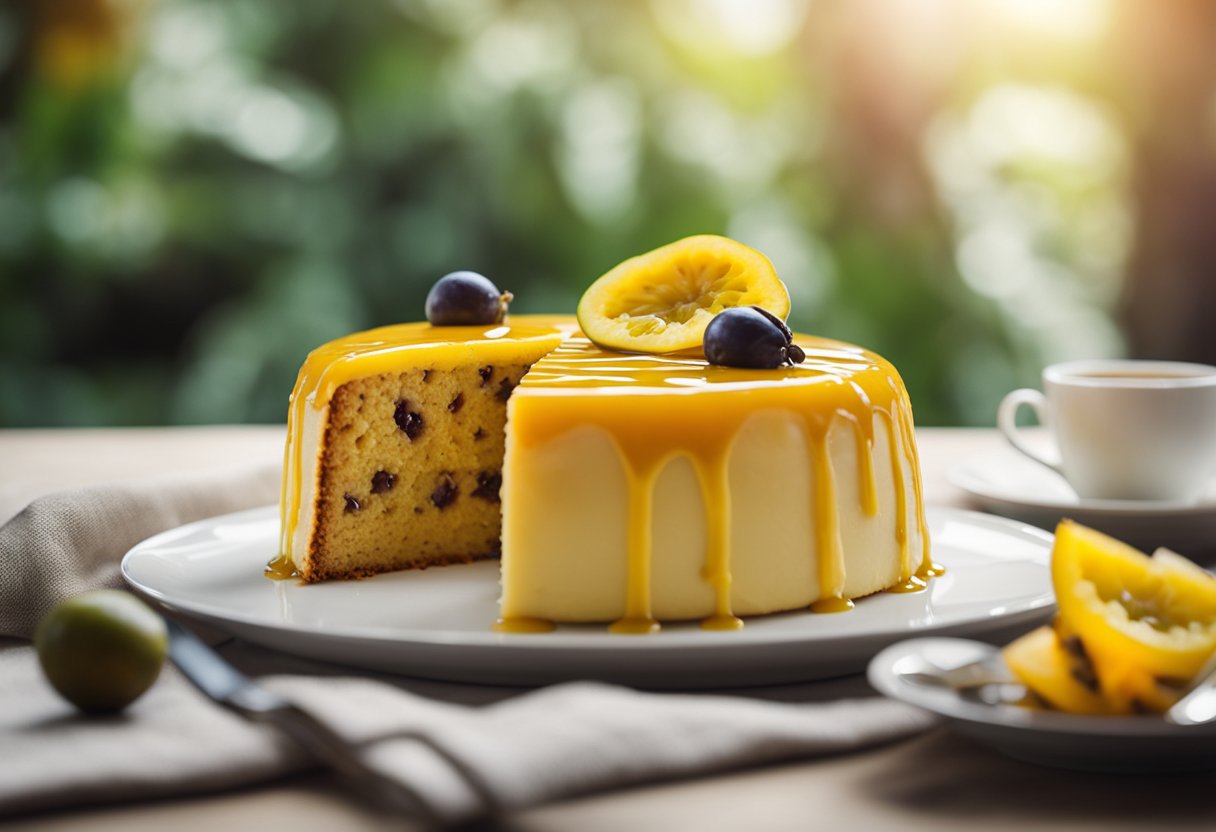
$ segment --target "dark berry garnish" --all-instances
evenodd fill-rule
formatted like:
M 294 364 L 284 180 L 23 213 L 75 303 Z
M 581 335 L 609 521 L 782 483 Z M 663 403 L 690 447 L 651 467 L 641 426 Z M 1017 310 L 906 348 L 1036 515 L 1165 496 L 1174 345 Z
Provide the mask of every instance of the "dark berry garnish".
M 425 305 L 427 321 L 436 326 L 459 325 L 479 325 L 500 323 L 504 318 L 512 295 L 508 292 L 502 292 L 486 277 L 471 271 L 460 271 L 448 274 L 435 283 L 428 294 Z
M 801 363 L 805 358 L 803 350 L 792 343 L 792 332 L 780 319 L 763 309 L 753 306 L 726 309 L 711 320 L 704 333 L 703 348 L 707 360 L 714 364 L 736 367 L 770 369 L 789 364 Z
M 762 307 L 753 305 L 750 308 L 758 312 L 781 330 L 788 342 L 792 339 L 793 335 L 792 331 L 783 320 Z
M 362 507 L 357 498 L 347 492 L 344 496 L 345 505 L 344 509 L 344 513 L 356 513 L 361 510 Z
M 430 499 L 433 505 L 440 509 L 444 509 L 454 501 L 458 493 L 458 489 L 455 481 L 450 473 L 443 473 L 438 484 L 431 494 Z
M 377 472 L 372 476 L 371 487 L 372 494 L 380 494 L 392 490 L 395 485 L 397 478 L 395 474 L 382 470 Z
M 500 501 L 500 493 L 502 482 L 502 475 L 500 471 L 486 471 L 478 473 L 477 480 L 477 488 L 472 492 L 472 496 L 496 503 Z
M 456 395 L 448 405 L 447 408 L 449 412 L 455 414 L 459 412 L 463 406 L 464 402 L 464 396 L 462 392 Z
M 410 440 L 416 439 L 421 433 L 424 427 L 424 420 L 420 413 L 410 410 L 408 401 L 403 399 L 397 402 L 394 413 L 394 420 L 399 429 L 406 434 Z

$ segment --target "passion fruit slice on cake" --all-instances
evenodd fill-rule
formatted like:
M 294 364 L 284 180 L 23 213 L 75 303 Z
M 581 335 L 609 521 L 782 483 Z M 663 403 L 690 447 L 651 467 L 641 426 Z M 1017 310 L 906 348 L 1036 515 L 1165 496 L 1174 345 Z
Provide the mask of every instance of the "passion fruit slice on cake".
M 1062 626 L 1077 638 L 1091 661 L 1103 695 L 1115 708 L 1159 711 L 1169 706 L 1216 652 L 1216 578 L 1173 553 L 1152 558 L 1122 542 L 1070 521 L 1063 521 L 1057 529 L 1052 561 L 1052 577 Z
M 583 332 L 596 344 L 606 349 L 631 352 L 666 353 L 701 347 L 706 326 L 719 313 L 731 307 L 758 306 L 784 320 L 790 311 L 789 293 L 767 258 L 762 253 L 729 238 L 711 235 L 692 236 L 622 262 L 592 284 L 583 295 L 576 314 Z

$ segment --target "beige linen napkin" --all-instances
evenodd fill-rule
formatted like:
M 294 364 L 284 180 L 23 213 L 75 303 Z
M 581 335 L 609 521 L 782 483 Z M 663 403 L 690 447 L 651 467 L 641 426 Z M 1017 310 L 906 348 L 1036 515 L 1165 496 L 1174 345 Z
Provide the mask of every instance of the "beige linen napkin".
M 410 693 L 382 681 L 341 677 L 269 676 L 260 683 L 304 707 L 353 744 L 371 765 L 426 798 L 435 817 L 451 823 L 605 789 L 711 773 L 747 765 L 823 755 L 871 746 L 917 732 L 932 724 L 932 717 L 895 701 L 873 698 L 818 704 L 790 704 L 716 695 L 644 693 L 599 683 L 571 683 L 525 693 L 482 707 L 450 704 Z M 256 782 L 301 770 L 310 764 L 289 742 L 208 702 L 172 670 L 123 715 L 100 719 L 81 716 L 57 699 L 38 674 L 32 649 L 0 651 L 0 815 L 85 802 L 110 802 L 203 791 Z
M 846 751 L 888 741 L 929 727 L 933 718 L 907 706 L 875 697 L 822 704 L 785 704 L 716 695 L 643 693 L 602 684 L 573 683 L 517 695 L 478 708 L 439 700 L 471 698 L 455 686 L 429 685 L 436 699 L 411 693 L 380 680 L 327 676 L 263 676 L 262 683 L 305 708 L 359 748 L 368 763 L 427 799 L 435 816 L 453 822 L 613 787 L 698 775 L 740 766 Z M 312 764 L 292 744 L 265 727 L 252 725 L 205 700 L 170 667 L 147 695 L 120 716 L 101 719 L 78 716 L 42 680 L 32 648 L 21 646 L 0 651 L 0 815 L 83 802 L 126 800 L 208 790 L 283 776 Z M 90 587 L 116 584 L 120 556 L 143 537 L 194 518 L 272 501 L 278 476 L 261 469 L 208 480 L 169 480 L 85 489 L 40 499 L 0 529 L 0 634 L 29 637 L 39 616 L 58 599 Z
M 122 586 L 119 570 L 120 560 L 133 545 L 159 532 L 205 518 L 278 501 L 280 467 L 263 465 L 203 476 L 179 475 L 138 481 L 93 486 L 39 497 L 0 528 L 0 636 L 31 637 L 39 619 L 61 600 L 91 588 Z

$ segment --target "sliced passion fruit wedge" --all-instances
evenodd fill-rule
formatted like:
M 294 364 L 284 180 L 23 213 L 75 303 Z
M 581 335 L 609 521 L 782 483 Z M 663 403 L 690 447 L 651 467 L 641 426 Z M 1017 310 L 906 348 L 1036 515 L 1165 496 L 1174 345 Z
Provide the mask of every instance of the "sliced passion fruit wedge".
M 1052 562 L 1052 576 L 1062 627 L 1079 639 L 1092 662 L 1105 699 L 1117 704 L 1128 702 L 1133 709 L 1161 710 L 1193 679 L 1216 649 L 1216 578 L 1181 558 L 1152 558 L 1106 535 L 1067 520 L 1057 527 Z
M 790 309 L 789 293 L 766 256 L 730 238 L 703 234 L 686 238 L 624 261 L 594 282 L 581 298 L 576 316 L 584 333 L 599 346 L 613 350 L 648 353 L 666 353 L 701 347 L 705 328 L 715 315 L 727 308 L 758 305 L 784 321 Z
M 1052 626 L 1043 626 L 1021 637 L 1004 648 L 1002 655 L 1008 667 L 1025 686 L 1054 709 L 1070 713 L 1092 715 L 1112 715 L 1120 712 L 1119 708 L 1105 699 L 1101 694 L 1091 663 L 1080 647 L 1080 641 L 1063 641 Z

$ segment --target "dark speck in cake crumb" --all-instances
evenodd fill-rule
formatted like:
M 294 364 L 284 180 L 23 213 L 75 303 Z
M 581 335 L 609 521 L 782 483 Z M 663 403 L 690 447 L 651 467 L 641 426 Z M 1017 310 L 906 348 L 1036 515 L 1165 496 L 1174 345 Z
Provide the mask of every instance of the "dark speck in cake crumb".
M 493 373 L 493 366 L 486 366 L 479 369 L 478 372 L 481 379 L 481 386 L 484 387 L 489 383 Z
M 506 402 L 510 396 L 515 386 L 508 378 L 503 378 L 500 382 L 496 397 L 500 400 L 498 401 Z
M 473 432 L 473 438 L 475 441 L 479 441 L 485 438 L 486 434 L 483 428 L 479 427 Z
M 415 506 L 413 510 L 414 514 L 422 514 L 424 510 L 421 506 Z
M 397 402 L 394 414 L 394 421 L 401 431 L 405 433 L 410 440 L 416 439 L 424 429 L 424 421 L 420 413 L 409 410 L 409 401 L 402 399 Z
M 422 373 L 422 380 L 424 383 L 429 382 L 432 370 L 428 369 L 424 369 Z
M 472 496 L 495 503 L 500 502 L 500 491 L 502 483 L 502 476 L 500 471 L 485 471 L 479 473 L 477 477 L 478 487 L 472 492 Z
M 447 409 L 453 414 L 458 413 L 463 406 L 464 402 L 464 396 L 462 392 L 457 394 L 455 398 L 448 404 Z
M 345 504 L 344 513 L 356 513 L 360 511 L 362 507 L 360 503 L 353 495 L 346 493 L 344 497 Z
M 450 505 L 456 498 L 458 494 L 458 489 L 455 481 L 450 473 L 445 472 L 441 474 L 439 483 L 430 495 L 430 499 L 433 505 L 440 509 L 443 509 Z
M 380 494 L 392 490 L 396 482 L 397 477 L 393 473 L 382 470 L 376 472 L 373 476 L 371 482 L 371 492 L 374 494 Z

